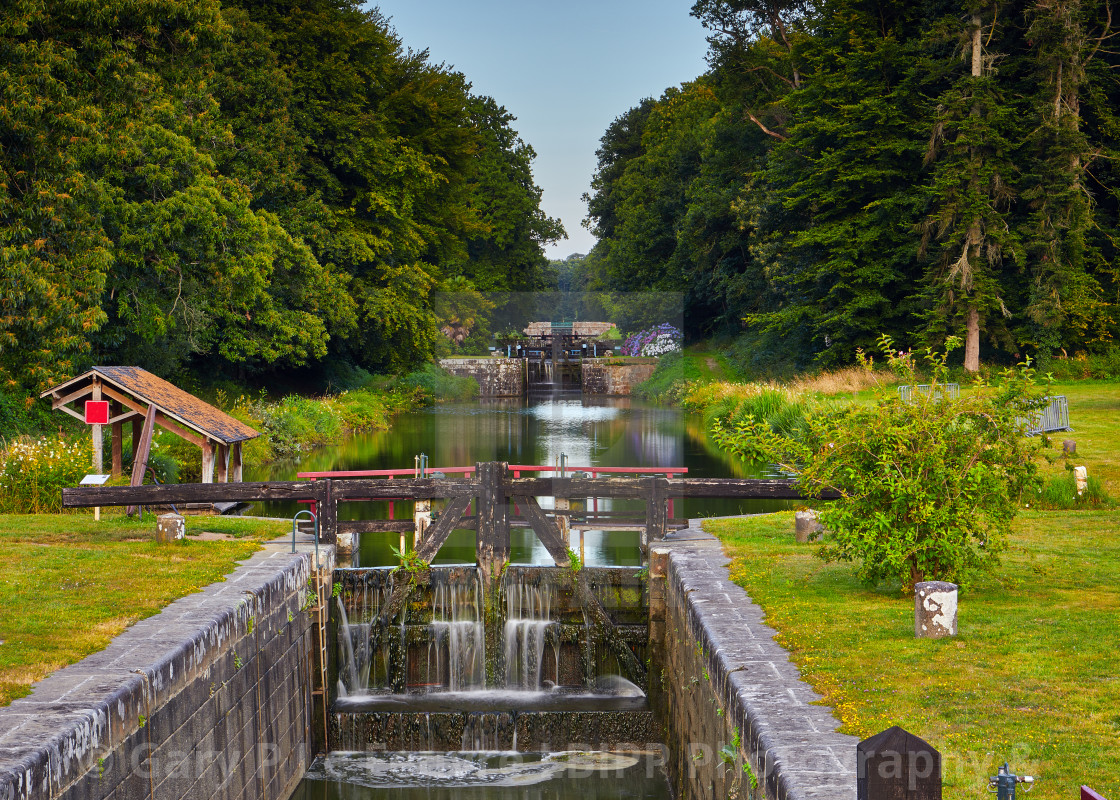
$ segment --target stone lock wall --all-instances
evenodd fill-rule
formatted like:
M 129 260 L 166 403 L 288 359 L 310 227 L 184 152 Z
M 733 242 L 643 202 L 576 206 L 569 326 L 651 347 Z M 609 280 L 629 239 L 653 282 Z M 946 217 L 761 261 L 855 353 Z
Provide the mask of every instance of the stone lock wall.
M 719 542 L 699 529 L 699 520 L 692 521 L 697 526 L 670 535 L 651 551 L 651 635 L 657 656 L 650 678 L 651 702 L 666 731 L 669 773 L 679 800 L 738 798 L 745 800 L 856 800 L 855 737 L 835 733 L 838 724 L 828 708 L 810 704 L 820 698 L 802 680 L 784 650 L 773 641 L 774 631 L 762 623 L 763 614 L 742 589 L 729 581 L 726 559 Z
M 583 359 L 582 364 L 582 388 L 584 393 L 593 395 L 626 396 L 632 394 L 634 387 L 650 378 L 655 370 L 657 362 L 657 358 L 620 360 L 616 358 L 601 358 L 599 359 Z
M 136 623 L 104 649 L 36 684 L 32 694 L 0 709 L 0 800 L 93 799 L 261 798 L 286 800 L 310 764 L 311 718 L 310 675 L 315 626 L 306 609 L 311 560 L 306 554 L 291 554 L 274 547 L 256 555 L 222 582 L 174 602 L 160 614 Z
M 440 367 L 457 376 L 473 378 L 479 385 L 481 397 L 521 397 L 525 392 L 525 363 L 522 359 L 493 357 L 478 357 L 476 358 L 447 358 L 438 360 Z

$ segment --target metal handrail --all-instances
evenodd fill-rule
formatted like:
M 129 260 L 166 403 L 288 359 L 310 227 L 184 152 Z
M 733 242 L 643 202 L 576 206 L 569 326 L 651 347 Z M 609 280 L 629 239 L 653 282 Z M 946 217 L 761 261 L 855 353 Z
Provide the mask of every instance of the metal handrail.
M 315 568 L 318 569 L 319 563 L 318 549 L 319 531 L 319 521 L 317 515 L 313 512 L 307 509 L 302 509 L 295 514 L 293 518 L 292 537 L 292 554 L 296 553 L 296 537 L 299 519 L 304 514 L 308 515 L 314 524 L 314 536 L 313 534 L 315 561 L 314 559 Z

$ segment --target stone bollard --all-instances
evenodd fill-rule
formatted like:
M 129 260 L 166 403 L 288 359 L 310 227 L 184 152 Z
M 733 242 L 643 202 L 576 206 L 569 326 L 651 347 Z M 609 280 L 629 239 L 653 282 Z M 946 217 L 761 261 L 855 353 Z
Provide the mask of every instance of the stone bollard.
M 810 541 L 818 541 L 823 537 L 824 527 L 819 521 L 817 511 L 809 510 L 805 511 L 796 511 L 795 516 L 795 535 L 797 543 L 806 543 Z
M 156 541 L 160 543 L 171 543 L 183 540 L 185 536 L 185 520 L 183 516 L 175 513 L 169 513 L 158 516 L 157 520 Z
M 957 608 L 958 586 L 952 583 L 940 581 L 926 581 L 915 584 L 915 636 L 919 638 L 940 638 L 957 635 Z
M 1062 444 L 1063 456 L 1067 456 L 1067 457 L 1076 455 L 1076 440 L 1067 438 L 1063 440 Z
M 1079 466 L 1074 468 L 1075 483 L 1078 496 L 1082 495 L 1087 488 L 1087 468 L 1084 466 Z

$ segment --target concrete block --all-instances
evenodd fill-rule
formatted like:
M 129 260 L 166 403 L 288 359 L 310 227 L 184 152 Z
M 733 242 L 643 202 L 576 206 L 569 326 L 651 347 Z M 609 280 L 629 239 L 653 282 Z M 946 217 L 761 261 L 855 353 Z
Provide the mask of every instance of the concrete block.
M 919 638 L 940 638 L 957 635 L 957 608 L 958 588 L 956 584 L 940 581 L 926 581 L 915 584 L 915 620 L 914 624 L 915 636 Z
M 172 543 L 182 541 L 185 537 L 185 520 L 182 515 L 171 513 L 158 516 L 157 520 L 156 541 L 162 543 Z

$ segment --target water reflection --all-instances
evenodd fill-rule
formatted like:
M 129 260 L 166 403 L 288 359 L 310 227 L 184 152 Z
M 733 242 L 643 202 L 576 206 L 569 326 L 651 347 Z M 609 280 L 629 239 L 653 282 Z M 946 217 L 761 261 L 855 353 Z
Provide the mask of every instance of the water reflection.
M 391 430 L 356 436 L 335 447 L 319 448 L 298 460 L 246 473 L 246 480 L 292 480 L 298 472 L 412 468 L 416 454 L 427 453 L 431 468 L 471 466 L 480 461 L 502 460 L 514 465 L 554 466 L 565 453 L 569 467 L 685 467 L 692 477 L 766 477 L 770 472 L 737 461 L 715 451 L 707 441 L 700 419 L 680 411 L 625 398 L 586 397 L 570 392 L 516 399 L 490 399 L 464 404 L 444 405 L 398 415 Z M 584 533 L 583 549 L 586 563 L 593 565 L 631 565 L 640 563 L 636 531 L 592 531 Z M 679 518 L 753 513 L 787 507 L 790 502 L 679 498 L 674 501 L 674 515 Z M 341 504 L 339 519 L 412 518 L 412 503 L 404 501 Z M 367 534 L 363 536 L 358 561 L 366 567 L 396 563 L 389 546 L 398 542 L 396 534 Z M 435 560 L 437 564 L 474 563 L 474 532 L 456 531 Z M 513 531 L 512 558 L 516 563 L 552 563 L 543 547 L 529 530 Z M 644 513 L 642 502 L 602 498 L 592 505 L 601 511 Z M 251 513 L 290 517 L 300 508 L 296 503 L 260 503 Z M 551 507 L 551 498 L 541 498 L 541 505 Z M 578 540 L 573 533 L 573 548 L 578 549 Z

